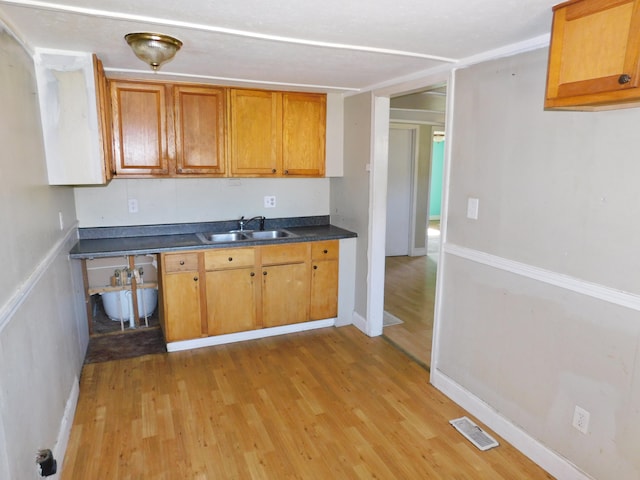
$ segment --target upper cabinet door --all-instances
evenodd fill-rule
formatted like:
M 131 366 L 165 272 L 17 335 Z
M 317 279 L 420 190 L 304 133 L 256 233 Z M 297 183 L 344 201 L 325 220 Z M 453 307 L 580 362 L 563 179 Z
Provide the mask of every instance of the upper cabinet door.
M 230 94 L 230 140 L 231 172 L 232 176 L 279 176 L 281 172 L 281 144 L 280 140 L 281 134 L 279 93 L 275 92 L 231 89 Z
M 208 176 L 225 175 L 224 120 L 225 89 L 219 88 L 184 86 L 176 85 L 174 89 L 174 111 L 176 154 L 176 174 L 204 174 Z
M 597 109 L 610 105 L 639 101 L 640 73 L 639 69 L 640 49 L 640 0 L 574 0 L 555 6 L 549 62 L 545 108 L 557 108 Z
M 167 115 L 165 86 L 161 84 L 138 82 L 111 81 L 111 90 L 115 175 L 166 175 L 169 170 L 169 155 L 167 143 Z
M 283 142 L 282 152 L 283 162 L 283 174 L 290 176 L 324 176 L 325 170 L 325 136 L 326 114 L 326 96 L 317 94 L 291 93 L 282 93 Z

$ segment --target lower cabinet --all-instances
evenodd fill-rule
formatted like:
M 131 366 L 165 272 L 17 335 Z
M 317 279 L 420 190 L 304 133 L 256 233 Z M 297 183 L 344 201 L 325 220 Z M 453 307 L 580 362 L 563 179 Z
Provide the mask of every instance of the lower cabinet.
M 162 306 L 161 313 L 161 323 L 166 341 L 170 342 L 196 338 L 202 336 L 204 285 L 201 279 L 200 254 L 196 252 L 161 254 L 161 279 L 160 286 Z
M 339 241 L 333 240 L 334 241 L 313 242 L 311 250 L 311 284 L 310 307 L 310 320 L 316 320 L 337 317 L 338 306 L 339 248 Z
M 310 243 L 295 243 L 297 244 L 274 245 L 261 247 L 262 281 L 262 327 L 271 327 L 303 322 L 309 320 L 310 284 L 309 266 L 310 252 Z
M 161 324 L 167 342 L 226 334 L 336 317 L 338 292 L 338 240 L 334 241 L 294 243 L 238 248 L 225 248 L 197 251 L 165 253 L 160 256 L 161 264 L 160 286 L 161 292 Z
M 217 249 L 204 252 L 206 277 L 206 294 L 208 335 L 217 335 L 250 330 L 259 328 L 257 302 L 257 295 L 260 285 L 256 272 L 256 248 L 244 248 L 240 249 Z

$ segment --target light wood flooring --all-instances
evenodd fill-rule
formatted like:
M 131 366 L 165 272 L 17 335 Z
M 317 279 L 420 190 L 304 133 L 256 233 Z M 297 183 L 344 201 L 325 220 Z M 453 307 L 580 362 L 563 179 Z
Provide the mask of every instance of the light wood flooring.
M 431 256 L 410 257 L 406 256 L 386 257 L 384 309 L 404 322 L 401 324 L 384 327 L 383 332 L 384 337 L 400 348 L 425 367 L 429 368 L 432 346 L 435 290 L 437 266 L 436 256 Z
M 369 338 L 352 326 L 318 330 L 227 345 L 85 365 L 80 382 L 80 396 L 62 472 L 63 480 L 134 479 L 382 479 L 531 480 L 552 478 L 508 444 L 481 453 L 450 426 L 447 421 L 466 413 L 429 384 L 427 371 L 381 337 Z

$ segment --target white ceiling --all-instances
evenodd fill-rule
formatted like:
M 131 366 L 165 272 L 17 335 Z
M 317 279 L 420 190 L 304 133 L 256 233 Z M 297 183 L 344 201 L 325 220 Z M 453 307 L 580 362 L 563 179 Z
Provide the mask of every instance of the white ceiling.
M 120 71 L 139 70 L 146 73 L 150 70 L 134 55 L 124 40 L 124 34 L 137 31 L 160 32 L 178 37 L 184 44 L 175 59 L 161 67 L 161 75 L 184 75 L 209 83 L 294 87 L 313 90 L 345 92 L 364 90 L 506 46 L 548 35 L 551 27 L 551 9 L 559 0 L 216 0 L 136 0 L 67 0 L 60 2 L 21 0 L 0 0 L 0 19 L 29 47 L 95 52 L 111 76 Z

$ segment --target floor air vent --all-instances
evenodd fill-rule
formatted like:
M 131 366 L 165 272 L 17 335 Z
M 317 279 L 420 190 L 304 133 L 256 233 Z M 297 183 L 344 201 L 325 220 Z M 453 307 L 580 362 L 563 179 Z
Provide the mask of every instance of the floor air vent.
M 457 419 L 450 420 L 450 424 L 479 449 L 484 451 L 499 445 L 499 444 L 495 439 L 485 432 L 477 425 L 475 423 L 465 416 Z

